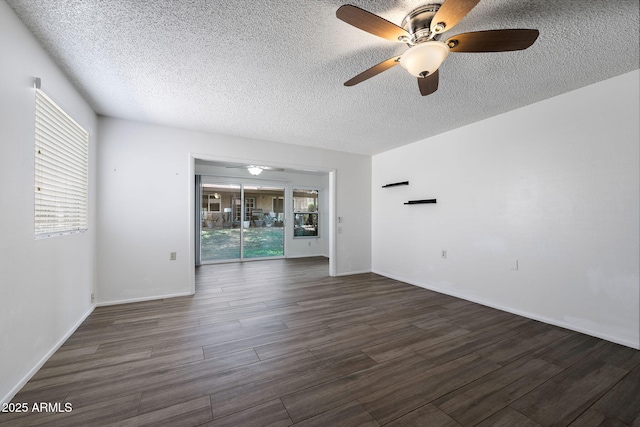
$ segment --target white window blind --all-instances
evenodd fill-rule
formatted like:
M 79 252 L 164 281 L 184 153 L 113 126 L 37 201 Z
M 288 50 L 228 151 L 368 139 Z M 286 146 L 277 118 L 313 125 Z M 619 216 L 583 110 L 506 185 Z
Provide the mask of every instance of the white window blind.
M 35 194 L 35 237 L 43 237 L 85 231 L 88 226 L 88 133 L 43 92 L 36 89 Z

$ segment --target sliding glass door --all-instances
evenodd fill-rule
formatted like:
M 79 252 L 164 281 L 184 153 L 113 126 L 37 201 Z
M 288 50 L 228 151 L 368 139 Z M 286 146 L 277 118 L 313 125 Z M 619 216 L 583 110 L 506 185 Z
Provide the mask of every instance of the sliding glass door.
M 200 239 L 200 263 L 284 256 L 284 187 L 268 185 L 244 184 L 230 184 L 218 182 L 209 182 L 212 178 L 202 177 L 199 189 L 201 202 L 201 219 L 198 224 Z

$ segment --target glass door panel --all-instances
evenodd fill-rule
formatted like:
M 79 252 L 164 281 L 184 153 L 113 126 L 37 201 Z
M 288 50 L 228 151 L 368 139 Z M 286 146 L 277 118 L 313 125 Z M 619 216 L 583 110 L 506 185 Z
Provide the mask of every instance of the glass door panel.
M 202 183 L 201 200 L 201 262 L 240 259 L 241 255 L 241 238 L 242 214 L 241 210 L 242 190 L 241 185 L 231 184 L 218 184 Z
M 279 257 L 284 256 L 284 202 L 284 188 L 267 186 L 244 185 L 245 217 L 249 222 L 249 226 L 243 229 L 243 258 Z

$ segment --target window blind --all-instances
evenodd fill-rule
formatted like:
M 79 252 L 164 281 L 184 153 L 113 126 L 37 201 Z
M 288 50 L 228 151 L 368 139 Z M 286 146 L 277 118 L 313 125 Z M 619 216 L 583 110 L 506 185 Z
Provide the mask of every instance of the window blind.
M 36 94 L 35 157 L 35 237 L 41 237 L 85 231 L 88 226 L 88 133 L 43 92 L 37 89 Z

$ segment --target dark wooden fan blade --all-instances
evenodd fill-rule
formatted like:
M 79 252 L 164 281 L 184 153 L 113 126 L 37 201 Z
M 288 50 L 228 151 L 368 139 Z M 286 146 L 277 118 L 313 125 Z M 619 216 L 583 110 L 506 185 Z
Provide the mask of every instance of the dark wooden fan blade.
M 424 96 L 434 93 L 438 89 L 439 77 L 439 70 L 437 70 L 432 74 L 431 74 L 426 77 L 422 78 L 418 77 L 418 84 L 420 91 L 421 95 Z
M 368 69 L 361 73 L 344 83 L 345 86 L 353 86 L 378 74 L 390 68 L 391 68 L 399 63 L 400 56 L 395 56 L 384 61 Z
M 539 31 L 532 29 L 507 29 L 505 30 L 494 30 L 464 33 L 449 38 L 446 42 L 452 52 L 497 52 L 523 50 L 531 46 L 536 40 L 539 35 Z
M 433 17 L 430 27 L 432 32 L 439 33 L 450 30 L 452 28 L 459 22 L 478 4 L 480 0 L 446 0 Z
M 362 30 L 394 42 L 402 41 L 398 38 L 405 37 L 410 37 L 408 32 L 395 24 L 367 11 L 351 5 L 342 5 L 336 12 L 336 16 L 345 22 Z

